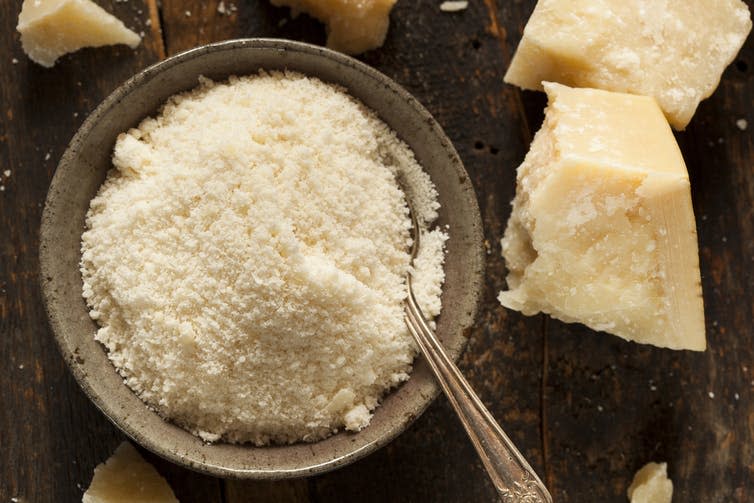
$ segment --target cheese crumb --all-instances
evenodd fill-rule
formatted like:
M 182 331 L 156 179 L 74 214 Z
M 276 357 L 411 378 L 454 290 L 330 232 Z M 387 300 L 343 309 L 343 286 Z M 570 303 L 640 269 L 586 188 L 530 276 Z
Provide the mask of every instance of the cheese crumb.
M 455 12 L 465 10 L 468 6 L 468 1 L 462 0 L 453 0 L 449 1 L 444 1 L 440 6 L 440 10 L 444 12 Z
M 743 119 L 738 119 L 736 122 L 736 126 L 737 126 L 739 130 L 743 131 L 747 130 L 748 126 L 748 122 L 747 120 L 742 118 Z
M 343 426 L 352 431 L 365 427 L 384 392 L 407 379 L 417 349 L 403 322 L 403 307 L 409 263 L 410 227 L 405 198 L 410 197 L 423 230 L 414 286 L 417 299 L 429 319 L 439 314 L 446 232 L 428 229 L 438 210 L 436 189 L 409 149 L 374 113 L 336 87 L 295 73 L 263 73 L 218 84 L 205 79 L 196 90 L 172 97 L 157 116 L 119 136 L 113 153 L 114 166 L 89 209 L 82 241 L 83 294 L 100 328 L 95 337 L 108 348 L 110 359 L 132 389 L 155 410 L 208 441 L 252 442 L 258 444 L 319 440 Z M 408 189 L 406 195 L 397 184 L 397 176 Z
M 4 170 L 3 173 L 5 177 L 10 177 L 11 175 L 11 170 Z
M 671 480 L 667 476 L 667 464 L 650 462 L 639 470 L 635 475 L 633 480 L 627 491 L 628 497 L 631 503 L 672 503 L 673 485 Z
M 82 503 L 112 503 L 128 501 L 130 503 L 179 503 L 169 485 L 151 464 L 147 463 L 129 442 L 123 442 L 109 459 L 95 468 L 92 482 L 82 498 Z

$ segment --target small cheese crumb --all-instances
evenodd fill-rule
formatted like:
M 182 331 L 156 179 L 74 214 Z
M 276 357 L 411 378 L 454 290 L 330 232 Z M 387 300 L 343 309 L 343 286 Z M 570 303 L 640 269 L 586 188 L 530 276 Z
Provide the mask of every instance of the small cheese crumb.
M 48 154 L 47 152 L 44 158 L 45 161 L 49 161 L 51 157 L 51 155 L 48 151 Z
M 0 185 L 0 192 L 4 192 L 5 191 L 5 187 L 4 185 Z
M 12 64 L 18 64 L 18 62 L 19 62 L 17 58 L 13 57 L 15 58 L 12 58 Z
M 217 8 L 217 12 L 222 15 L 225 15 L 227 11 L 225 5 L 223 1 L 220 1 L 218 4 Z
M 372 415 L 365 405 L 358 405 L 346 413 L 344 417 L 346 429 L 350 431 L 359 431 L 369 424 Z
M 197 430 L 197 435 L 203 440 L 208 443 L 210 443 L 218 441 L 221 437 L 219 434 L 214 434 L 203 430 L 199 430 L 198 432 Z
M 468 1 L 462 0 L 451 0 L 445 1 L 440 5 L 440 10 L 444 12 L 455 12 L 465 10 L 468 6 Z
M 10 177 L 11 175 L 11 170 L 4 170 L 3 173 L 5 177 Z
M 747 130 L 748 125 L 748 121 L 747 120 L 742 118 L 743 119 L 738 119 L 736 122 L 736 126 L 737 126 L 739 130 L 743 131 Z
M 191 12 L 188 10 L 185 11 L 185 16 L 187 17 L 191 17 Z
M 127 501 L 131 503 L 179 503 L 169 485 L 151 464 L 147 463 L 129 442 L 123 442 L 109 459 L 95 468 L 92 482 L 82 498 L 82 503 L 104 503 L 123 502 Z
M 673 485 L 671 480 L 667 476 L 667 464 L 650 462 L 639 470 L 635 475 L 633 480 L 627 491 L 628 497 L 631 503 L 671 503 L 673 490 Z
M 708 395 L 710 399 L 714 399 L 715 395 L 714 392 L 710 391 L 709 393 L 708 391 Z

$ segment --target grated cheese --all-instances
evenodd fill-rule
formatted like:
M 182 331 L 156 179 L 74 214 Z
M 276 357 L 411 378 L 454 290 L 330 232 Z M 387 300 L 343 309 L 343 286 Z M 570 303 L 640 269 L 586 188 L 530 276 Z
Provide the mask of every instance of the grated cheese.
M 171 98 L 158 116 L 119 136 L 113 154 L 114 167 L 91 204 L 82 241 L 83 295 L 100 327 L 96 335 L 127 384 L 153 409 L 208 441 L 280 443 L 321 440 L 343 426 L 352 431 L 365 427 L 384 392 L 407 379 L 417 350 L 403 322 L 410 223 L 404 196 L 395 176 L 404 178 L 423 230 L 421 251 L 416 263 L 415 295 L 429 317 L 439 315 L 446 231 L 427 230 L 439 207 L 435 188 L 406 145 L 369 110 L 338 88 L 295 73 L 262 73 L 217 84 L 204 78 L 197 89 Z

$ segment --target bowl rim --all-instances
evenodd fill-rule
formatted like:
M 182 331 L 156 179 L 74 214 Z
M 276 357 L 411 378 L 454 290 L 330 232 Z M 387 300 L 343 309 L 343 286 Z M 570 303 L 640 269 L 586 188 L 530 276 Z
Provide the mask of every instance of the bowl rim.
M 78 384 L 92 403 L 121 431 L 138 444 L 161 457 L 189 469 L 216 476 L 231 478 L 270 479 L 294 478 L 324 473 L 358 460 L 386 445 L 403 432 L 423 413 L 439 394 L 440 388 L 434 380 L 429 386 L 429 391 L 409 415 L 403 416 L 387 433 L 351 451 L 327 461 L 291 469 L 238 469 L 189 458 L 172 450 L 134 427 L 105 399 L 94 390 L 89 377 L 77 360 L 78 356 L 65 334 L 64 323 L 55 304 L 60 302 L 52 284 L 53 264 L 56 260 L 51 235 L 56 191 L 62 184 L 66 166 L 75 162 L 79 147 L 94 127 L 134 89 L 173 67 L 212 52 L 234 50 L 241 48 L 300 52 L 315 58 L 324 58 L 352 68 L 391 90 L 411 107 L 428 125 L 454 159 L 454 164 L 462 184 L 467 184 L 471 187 L 469 200 L 473 223 L 470 231 L 474 248 L 473 264 L 468 268 L 474 288 L 469 294 L 470 304 L 468 308 L 469 321 L 464 331 L 463 341 L 458 348 L 452 348 L 451 357 L 457 361 L 467 344 L 469 331 L 474 325 L 482 295 L 485 264 L 483 242 L 483 231 L 478 202 L 473 186 L 457 151 L 437 121 L 416 98 L 393 80 L 367 64 L 341 53 L 322 47 L 301 42 L 271 38 L 241 38 L 202 45 L 179 53 L 149 66 L 129 78 L 108 95 L 83 122 L 69 143 L 58 165 L 47 193 L 40 228 L 39 261 L 39 280 L 48 324 L 63 358 Z M 421 358 L 418 354 L 414 367 Z M 396 392 L 392 389 L 386 396 Z M 250 447 L 263 449 L 267 447 Z

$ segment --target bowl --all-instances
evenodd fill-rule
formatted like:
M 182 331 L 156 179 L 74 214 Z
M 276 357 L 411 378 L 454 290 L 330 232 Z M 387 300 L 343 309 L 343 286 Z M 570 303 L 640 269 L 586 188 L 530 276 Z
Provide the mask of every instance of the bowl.
M 368 427 L 357 433 L 341 432 L 319 442 L 265 447 L 219 443 L 210 445 L 151 411 L 125 384 L 108 359 L 105 348 L 93 339 L 97 326 L 90 318 L 82 293 L 82 279 L 79 269 L 81 236 L 85 226 L 85 213 L 111 167 L 111 155 L 117 135 L 157 112 L 169 96 L 196 87 L 200 75 L 221 81 L 231 75 L 253 74 L 259 69 L 296 71 L 341 86 L 379 115 L 410 147 L 437 187 L 441 209 L 437 224 L 449 226 L 441 316 L 437 320 L 437 332 L 452 358 L 457 359 L 466 343 L 468 330 L 474 321 L 482 283 L 484 260 L 481 220 L 474 190 L 454 147 L 430 114 L 407 92 L 389 78 L 355 59 L 320 47 L 290 41 L 266 39 L 242 39 L 201 46 L 165 60 L 144 70 L 120 86 L 88 117 L 70 143 L 59 164 L 48 193 L 41 224 L 40 261 L 43 299 L 52 331 L 68 366 L 87 396 L 123 432 L 145 448 L 173 462 L 198 471 L 222 477 L 272 479 L 306 476 L 330 470 L 362 458 L 390 441 L 407 428 L 437 396 L 439 390 L 426 362 L 419 356 L 409 380 L 386 396 Z

